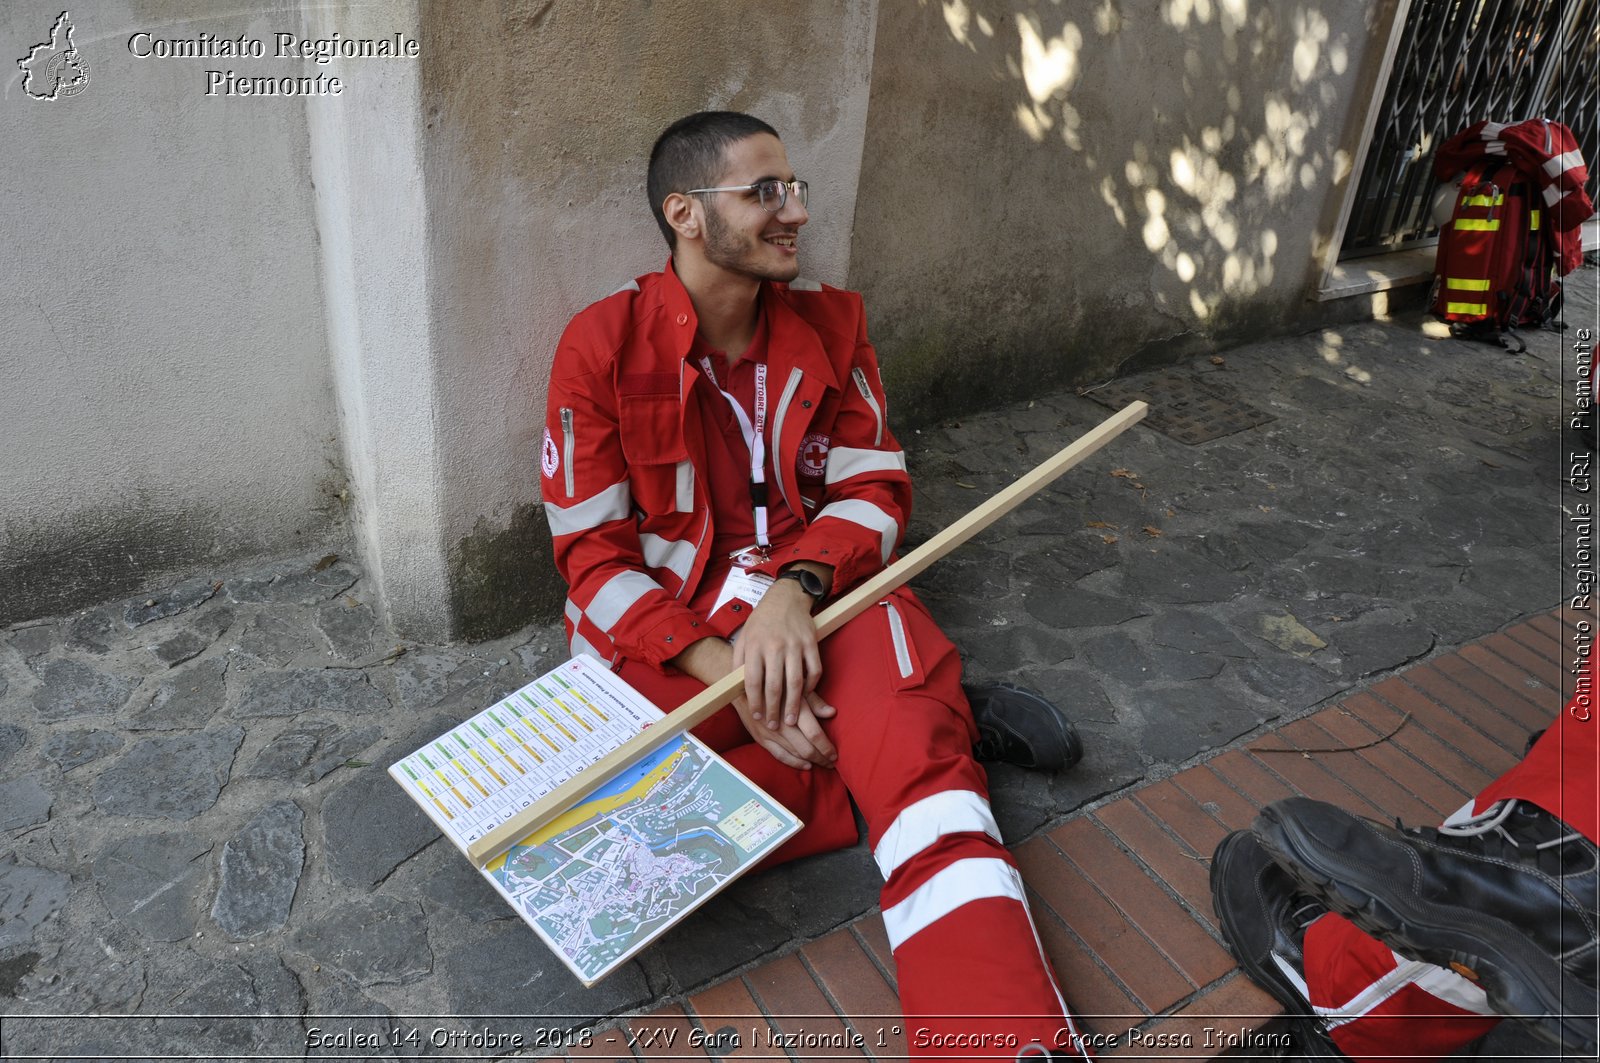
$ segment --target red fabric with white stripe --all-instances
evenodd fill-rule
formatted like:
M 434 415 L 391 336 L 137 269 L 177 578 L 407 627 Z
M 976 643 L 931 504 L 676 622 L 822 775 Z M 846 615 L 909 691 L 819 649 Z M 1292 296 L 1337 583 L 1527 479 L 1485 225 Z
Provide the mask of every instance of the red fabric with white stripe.
M 1019 874 L 988 809 L 985 773 L 971 757 L 976 732 L 960 681 L 960 657 L 913 594 L 902 588 L 823 642 L 819 694 L 839 711 L 823 725 L 840 754 L 835 770 L 787 768 L 754 743 L 731 708 L 696 728 L 696 734 L 801 818 L 806 826 L 772 858 L 778 862 L 853 845 L 858 839 L 852 797 L 864 816 L 886 882 L 881 896 L 913 1054 L 951 1059 L 1011 1059 L 1028 1043 L 1062 1047 L 1075 1032 L 1024 903 Z M 562 429 L 561 408 L 582 410 L 600 438 L 580 452 L 573 500 L 579 508 L 619 478 L 647 485 L 656 470 L 630 463 L 647 444 L 632 435 L 647 430 L 668 434 L 647 453 L 668 462 L 693 454 L 695 509 L 688 513 L 656 512 L 635 494 L 633 514 L 556 535 L 557 556 L 587 612 L 586 587 L 643 557 L 646 535 L 660 542 L 703 527 L 692 572 L 683 580 L 649 567 L 663 589 L 643 595 L 610 628 L 622 677 L 661 708 L 672 709 L 703 689 L 699 682 L 661 663 L 708 631 L 730 635 L 748 613 L 730 604 L 711 612 L 731 563 L 727 550 L 750 545 L 749 450 L 731 409 L 700 370 L 692 326 L 679 351 L 675 331 L 682 288 L 669 273 L 641 279 L 640 299 L 659 297 L 682 374 L 638 381 L 625 366 L 648 364 L 653 351 L 617 351 L 605 373 L 573 371 L 594 364 L 595 348 L 576 321 L 559 357 L 551 398 L 552 427 Z M 903 527 L 910 493 L 897 445 L 882 420 L 885 407 L 856 296 L 829 290 L 795 294 L 768 285 L 758 336 L 739 365 L 711 364 L 753 422 L 752 364 L 766 360 L 771 437 L 769 477 L 788 486 L 768 491 L 773 564 L 805 557 L 835 565 L 835 589 L 857 581 L 884 564 Z M 621 416 L 614 424 L 598 414 L 625 404 L 606 398 L 607 372 L 678 407 L 680 398 L 660 390 L 675 379 L 683 381 L 682 434 L 674 437 L 671 416 Z M 823 516 L 838 502 L 866 504 L 891 515 L 892 541 L 849 520 Z M 560 461 L 543 477 L 555 524 L 564 520 L 565 472 Z M 587 616 L 568 615 L 575 652 L 598 634 Z M 793 367 L 803 367 L 784 420 L 777 392 Z M 663 631 L 674 636 L 669 652 L 650 643 Z M 832 367 L 814 356 L 820 348 L 838 356 Z M 819 437 L 829 440 L 825 464 L 817 455 Z M 605 312 L 640 311 L 626 300 Z M 967 1048 L 977 1038 L 988 1038 L 988 1050 Z M 676 614 L 649 628 L 664 607 Z
M 1310 1002 L 1329 1019 L 1331 1037 L 1345 1054 L 1362 1061 L 1443 1058 L 1486 1032 L 1498 1022 L 1475 986 L 1457 974 L 1434 966 L 1408 962 L 1337 914 L 1328 914 L 1308 928 L 1304 943 L 1305 975 Z M 1594 719 L 1594 658 L 1588 657 L 1574 695 L 1524 759 L 1485 788 L 1473 801 L 1473 812 L 1481 812 L 1500 799 L 1523 799 L 1553 814 L 1591 841 L 1600 842 L 1600 771 L 1600 723 Z
M 954 1059 L 1009 1059 L 1034 1040 L 1051 1047 L 1064 1046 L 1075 1030 L 1024 903 L 1019 872 L 988 815 L 986 775 L 971 757 L 975 731 L 960 683 L 960 657 L 910 591 L 903 589 L 851 621 L 822 644 L 823 676 L 818 690 L 838 714 L 822 724 L 839 752 L 836 770 L 799 771 L 780 764 L 750 740 L 732 710 L 725 710 L 695 732 L 805 821 L 806 827 L 776 854 L 774 863 L 847 846 L 858 840 L 851 798 L 868 823 L 868 841 L 882 866 L 893 864 L 880 898 L 895 955 L 901 1002 L 913 1055 Z M 657 704 L 672 708 L 703 688 L 688 676 L 628 661 L 619 674 Z M 910 674 L 903 676 L 888 610 L 894 608 L 910 643 Z M 977 1051 L 955 1043 L 981 1034 L 992 1038 L 993 1049 Z
M 661 667 L 706 632 L 686 601 L 705 577 L 715 531 L 710 502 L 706 428 L 690 393 L 710 384 L 688 356 L 698 327 L 694 307 L 669 262 L 664 272 L 648 274 L 575 316 L 558 345 L 550 382 L 541 487 L 558 569 L 570 587 L 565 619 L 572 646 L 614 664 L 624 657 Z M 773 556 L 767 571 L 800 559 L 832 565 L 835 590 L 847 589 L 885 566 L 902 536 L 912 497 L 902 452 L 886 424 L 886 404 L 858 293 L 798 283 L 762 285 L 762 305 L 768 332 L 769 416 L 767 436 L 776 478 L 768 493 L 798 515 L 806 527 L 797 542 Z M 801 478 L 796 471 L 805 451 L 815 452 L 818 435 L 828 440 L 826 478 Z M 717 486 L 748 502 L 746 484 Z
M 1473 988 L 1464 978 L 1442 968 L 1407 961 L 1339 915 L 1330 912 L 1308 927 L 1304 942 L 1307 987 L 1311 1003 L 1329 1024 L 1329 1034 L 1342 1052 L 1361 1062 L 1441 1059 L 1494 1027 L 1499 1021 L 1482 1002 L 1466 1008 L 1439 995 L 1441 978 L 1451 989 Z
M 1595 662 L 1591 656 L 1579 681 L 1580 687 L 1524 760 L 1485 788 L 1474 801 L 1474 812 L 1480 812 L 1498 800 L 1515 798 L 1528 801 L 1557 817 L 1590 840 L 1600 843 L 1600 739 L 1600 723 L 1595 720 Z
M 1582 263 L 1581 223 L 1594 214 L 1594 206 L 1584 188 L 1589 175 L 1575 139 L 1566 125 L 1537 118 L 1513 124 L 1478 122 L 1457 133 L 1438 148 L 1434 163 L 1435 175 L 1444 182 L 1484 158 L 1500 158 L 1513 163 L 1536 184 L 1541 193 L 1534 206 L 1541 210 L 1545 228 L 1552 238 L 1559 274 L 1564 276 Z

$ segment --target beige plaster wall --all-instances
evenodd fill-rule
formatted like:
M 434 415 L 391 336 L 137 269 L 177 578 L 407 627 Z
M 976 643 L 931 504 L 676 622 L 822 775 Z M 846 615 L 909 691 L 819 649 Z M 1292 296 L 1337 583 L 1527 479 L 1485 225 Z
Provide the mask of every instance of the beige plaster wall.
M 551 572 L 542 512 L 537 506 L 538 446 L 544 423 L 545 386 L 556 342 L 570 315 L 643 272 L 661 268 L 667 254 L 644 197 L 645 164 L 653 139 L 672 119 L 706 108 L 745 109 L 778 127 L 797 172 L 812 182 L 812 221 L 802 236 L 805 273 L 837 284 L 844 281 L 867 104 L 877 0 L 813 0 L 745 11 L 718 4 L 641 3 L 561 4 L 546 0 L 468 1 L 419 6 L 423 52 L 421 105 L 423 166 L 427 188 L 431 319 L 435 349 L 434 420 L 451 570 L 453 624 L 466 635 L 504 629 L 565 592 Z
M 707 107 L 745 109 L 776 124 L 813 195 L 801 266 L 808 277 L 863 288 L 900 422 L 1009 397 L 1047 380 L 1101 380 L 1126 363 L 1168 361 L 1227 340 L 1295 327 L 1317 243 L 1333 225 L 1393 8 L 1286 0 L 1162 0 L 1158 3 L 818 0 L 740 11 L 721 5 L 520 0 L 289 2 L 230 13 L 176 0 L 112 0 L 74 15 L 93 83 L 73 99 L 25 100 L 16 72 L 0 82 L 7 234 L 22 252 L 0 259 L 0 623 L 68 608 L 251 553 L 286 553 L 339 536 L 347 469 L 356 545 L 402 636 L 489 636 L 551 611 L 560 594 L 537 496 L 537 459 L 550 357 L 570 315 L 666 258 L 643 196 L 645 158 L 654 136 L 676 116 Z M 400 62 L 137 60 L 126 47 L 137 29 L 270 39 L 277 30 L 417 38 L 421 56 Z M 294 100 L 204 97 L 204 69 L 220 64 L 246 74 L 331 73 L 347 80 L 343 96 Z M 46 35 L 60 10 L 25 0 L 0 12 L 0 35 L 16 52 Z
M 196 6 L 109 1 L 71 10 L 75 43 L 89 67 L 90 82 L 74 97 L 29 99 L 16 61 L 49 37 L 63 4 L 18 0 L 0 8 L 0 182 L 5 251 L 0 266 L 0 625 L 159 585 L 165 579 L 247 554 L 309 550 L 338 532 L 340 483 L 310 192 L 305 106 L 301 101 L 205 98 L 203 60 L 159 61 L 130 55 L 127 38 L 139 30 L 267 35 L 293 22 L 280 5 L 197 18 Z
M 1103 381 L 1123 366 L 1172 361 L 1225 342 L 1296 328 L 1320 243 L 1334 223 L 1396 5 L 1272 0 L 1117 0 L 1007 3 L 996 0 L 920 0 L 881 6 L 849 282 L 864 291 L 888 386 L 912 419 L 1016 396 L 1044 381 Z

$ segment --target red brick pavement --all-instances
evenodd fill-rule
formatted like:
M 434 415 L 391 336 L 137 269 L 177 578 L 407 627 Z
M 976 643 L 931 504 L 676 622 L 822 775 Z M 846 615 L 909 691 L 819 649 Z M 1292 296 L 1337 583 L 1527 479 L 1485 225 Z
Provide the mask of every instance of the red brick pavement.
M 1559 708 L 1572 622 L 1559 611 L 1538 616 L 1332 702 L 1310 715 L 1158 782 L 1149 783 L 1016 847 L 1042 940 L 1088 1030 L 1116 1041 L 1100 1054 L 1123 1060 L 1271 1054 L 1281 1007 L 1242 976 L 1221 945 L 1206 883 L 1210 851 L 1227 831 L 1246 827 L 1261 804 L 1297 793 L 1335 802 L 1364 815 L 1415 823 L 1439 819 L 1519 758 L 1529 734 L 1549 722 Z M 571 1058 L 708 1059 L 707 1052 L 691 1043 L 728 1026 L 740 1031 L 743 1046 L 708 1058 L 904 1059 L 908 1033 L 898 1014 L 892 959 L 879 915 L 872 915 L 692 996 L 683 1004 L 628 1019 L 603 1046 Z M 785 1050 L 773 1047 L 799 1031 L 845 1047 Z M 650 1031 L 677 1031 L 673 1047 L 645 1043 Z

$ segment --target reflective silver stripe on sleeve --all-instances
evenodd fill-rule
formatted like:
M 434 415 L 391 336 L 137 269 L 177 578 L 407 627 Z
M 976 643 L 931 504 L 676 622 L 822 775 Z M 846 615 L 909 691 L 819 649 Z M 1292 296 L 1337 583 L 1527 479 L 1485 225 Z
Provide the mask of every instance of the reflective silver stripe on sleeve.
M 684 513 L 694 512 L 694 470 L 691 462 L 686 459 L 675 464 L 676 487 L 675 492 L 675 508 L 677 512 Z
M 573 655 L 588 654 L 604 664 L 610 665 L 612 659 L 575 631 L 570 641 L 570 649 Z
M 974 791 L 948 790 L 936 793 L 912 803 L 902 810 L 882 836 L 874 850 L 874 857 L 886 881 L 896 869 L 946 835 L 961 833 L 985 833 L 999 842 L 1001 835 L 987 800 Z
M 831 485 L 857 475 L 874 472 L 906 471 L 906 460 L 902 450 L 888 451 L 842 447 L 833 447 L 828 451 L 825 484 Z
M 1574 150 L 1553 157 L 1545 161 L 1543 168 L 1548 175 L 1555 178 L 1569 169 L 1583 165 L 1583 159 L 1580 151 Z
M 640 571 L 623 571 L 614 576 L 603 585 L 585 611 L 592 622 L 602 630 L 609 633 L 631 607 L 652 591 L 663 591 L 659 584 Z
M 818 513 L 816 519 L 831 517 L 842 519 L 879 533 L 881 538 L 881 559 L 886 563 L 891 555 L 900 533 L 898 522 L 878 506 L 860 499 L 847 499 L 831 503 Z
M 776 409 L 771 437 L 775 442 L 773 446 L 774 458 L 778 447 L 782 445 L 784 425 L 787 413 L 803 376 L 802 371 L 796 366 L 791 371 Z M 785 489 L 785 477 L 779 463 L 774 459 L 774 467 L 778 470 L 777 485 L 785 504 L 794 512 L 795 508 Z
M 1542 193 L 1544 201 L 1547 206 L 1553 206 L 1568 194 L 1568 191 L 1561 189 L 1559 185 L 1552 184 L 1544 187 Z
M 671 540 L 649 533 L 641 533 L 640 538 L 643 557 L 649 567 L 672 571 L 682 582 L 687 580 L 695 562 L 696 552 L 695 544 L 687 540 Z
M 572 626 L 573 630 L 569 642 L 570 651 L 574 656 L 586 653 L 600 661 L 609 664 L 612 658 L 597 648 L 580 633 L 580 624 L 584 614 L 569 597 L 564 604 L 564 614 Z
M 629 482 L 625 480 L 571 506 L 561 507 L 547 500 L 545 504 L 548 522 L 554 535 L 567 535 L 592 529 L 609 522 L 626 518 L 630 515 L 632 503 Z

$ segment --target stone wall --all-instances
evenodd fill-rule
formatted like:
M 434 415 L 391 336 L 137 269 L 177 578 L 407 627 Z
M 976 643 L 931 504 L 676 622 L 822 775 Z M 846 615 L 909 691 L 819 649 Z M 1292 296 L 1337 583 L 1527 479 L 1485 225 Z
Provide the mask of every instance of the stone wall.
M 73 11 L 73 39 L 89 76 L 81 92 L 39 100 L 47 71 L 17 68 L 35 44 L 49 41 L 63 5 L 29 1 L 0 10 L 6 74 L 0 74 L 0 116 L 6 252 L 0 263 L 0 625 L 136 590 L 226 558 L 313 548 L 339 534 L 342 483 L 332 403 L 312 211 L 305 109 L 298 101 L 205 97 L 204 60 L 166 61 L 132 55 L 127 40 L 139 30 L 184 31 L 170 7 L 113 1 Z M 222 35 L 263 35 L 281 27 L 283 16 L 262 5 L 257 14 L 207 17 L 205 28 Z
M 493 0 L 284 3 L 218 16 L 164 0 L 115 0 L 77 15 L 75 43 L 91 77 L 70 99 L 34 100 L 12 74 L 0 119 L 16 243 L 0 293 L 0 624 L 130 593 L 241 555 L 341 550 L 358 556 L 380 592 L 376 607 L 405 638 L 486 637 L 555 611 L 563 589 L 552 569 L 535 470 L 548 371 L 560 330 L 575 311 L 666 259 L 642 192 L 652 138 L 675 117 L 702 108 L 745 109 L 774 123 L 813 195 L 801 262 L 807 276 L 862 289 L 901 427 L 1054 384 L 1086 382 L 1298 325 L 1316 252 L 1333 227 L 1395 6 L 1171 0 L 1151 5 L 817 0 L 730 15 L 722 5 Z M 410 59 L 140 58 L 128 46 L 137 31 L 173 38 L 395 37 L 416 42 Z M 269 99 L 207 94 L 211 68 L 253 76 L 340 77 L 343 93 Z M 0 14 L 1 37 L 16 54 L 47 38 L 60 10 L 27 0 Z
M 421 143 L 427 198 L 436 449 L 453 629 L 475 637 L 512 628 L 565 592 L 550 573 L 548 536 L 538 498 L 538 448 L 544 424 L 545 385 L 559 332 L 574 313 L 643 272 L 661 268 L 667 256 L 644 195 L 645 163 L 653 140 L 672 120 L 698 109 L 725 108 L 754 112 L 781 130 L 793 165 L 818 188 L 805 238 L 805 270 L 819 279 L 844 284 L 867 104 L 877 0 L 813 0 L 731 17 L 727 6 L 707 4 L 471 2 L 422 5 Z
M 1169 362 L 1231 342 L 1296 328 L 1320 239 L 1333 227 L 1396 6 L 1201 0 L 1084 4 L 951 0 L 881 6 L 861 183 L 851 251 L 850 284 L 864 291 L 886 381 L 903 417 L 916 420 L 1023 394 L 1045 383 L 1089 383 L 1137 366 Z

